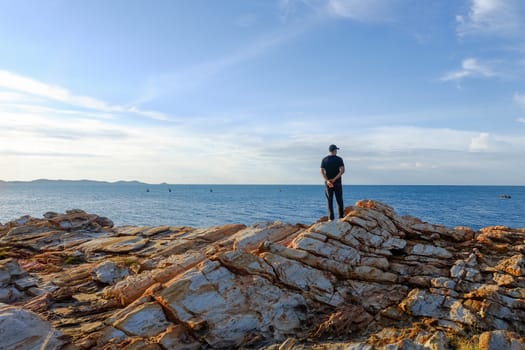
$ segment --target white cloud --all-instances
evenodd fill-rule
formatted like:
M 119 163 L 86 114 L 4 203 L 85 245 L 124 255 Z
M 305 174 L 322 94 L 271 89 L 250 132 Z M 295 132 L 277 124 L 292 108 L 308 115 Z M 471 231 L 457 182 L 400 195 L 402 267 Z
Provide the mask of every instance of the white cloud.
M 488 133 L 480 133 L 479 135 L 472 137 L 471 142 L 469 146 L 469 150 L 472 152 L 476 152 L 485 151 L 489 150 L 491 140 L 490 139 L 490 134 Z
M 28 97 L 29 99 L 30 97 L 24 94 L 16 93 L 17 92 L 4 91 L 0 91 L 0 102 L 2 102 L 2 104 L 9 103 L 14 103 L 23 101 L 27 101 Z
M 480 77 L 488 78 L 489 77 L 493 77 L 498 75 L 494 70 L 487 65 L 489 64 L 479 62 L 477 58 L 467 58 L 462 61 L 461 69 L 454 71 L 449 72 L 443 75 L 439 80 L 446 81 L 457 81 L 461 80 L 465 78 Z
M 49 100 L 56 101 L 69 105 L 103 112 L 114 113 L 131 113 L 158 120 L 169 120 L 168 116 L 162 113 L 153 111 L 142 110 L 135 107 L 130 107 L 118 105 L 111 105 L 103 101 L 91 97 L 74 95 L 65 88 L 44 83 L 34 79 L 3 70 L 0 70 L 0 87 L 11 91 L 3 92 L 5 98 L 11 99 L 23 96 L 20 92 L 26 94 Z
M 401 183 L 405 181 L 437 183 L 456 180 L 440 178 L 442 172 L 453 173 L 459 168 L 470 174 L 477 172 L 490 161 L 494 169 L 500 168 L 511 159 L 520 158 L 515 154 L 525 148 L 523 139 L 470 131 L 413 127 L 392 127 L 357 129 L 343 123 L 335 133 L 332 127 L 318 130 L 313 134 L 307 129 L 300 131 L 281 128 L 275 133 L 282 121 L 266 122 L 263 128 L 253 129 L 250 124 L 236 125 L 219 134 L 214 130 L 204 130 L 191 125 L 159 127 L 126 125 L 118 119 L 93 120 L 84 118 L 80 115 L 66 116 L 25 111 L 1 112 L 0 127 L 6 131 L 0 134 L 0 163 L 4 170 L 2 177 L 6 179 L 57 178 L 89 178 L 106 180 L 135 179 L 150 182 L 195 183 L 319 183 L 318 167 L 321 157 L 326 153 L 328 144 L 334 142 L 341 148 L 341 154 L 348 163 L 347 183 Z M 496 153 L 497 159 L 489 158 Z
M 44 102 L 40 102 L 40 104 L 27 104 L 31 100 L 24 99 L 19 100 L 23 103 L 2 103 L 2 110 L 5 111 L 9 110 L 13 111 L 17 111 L 34 113 L 38 114 L 59 115 L 63 115 L 80 116 L 84 118 L 105 119 L 116 119 L 116 113 L 110 113 L 82 110 L 53 108 L 41 105 Z
M 514 35 L 519 34 L 522 27 L 523 19 L 520 13 L 520 0 L 471 0 L 468 14 L 456 16 L 458 35 L 462 36 L 476 34 Z
M 525 123 L 525 118 L 517 118 L 517 122 L 524 123 Z
M 463 152 L 467 150 L 470 140 L 474 133 L 470 132 L 444 128 L 425 128 L 409 126 L 401 126 L 399 127 L 383 127 L 372 129 L 360 136 L 356 136 L 359 141 L 356 147 L 363 153 L 368 151 L 381 152 L 411 152 L 416 150 L 457 151 Z
M 69 179 L 89 178 L 112 181 L 124 179 L 136 179 L 148 182 L 197 183 L 319 183 L 318 165 L 329 143 L 337 143 L 341 148 L 341 154 L 349 163 L 347 183 L 377 183 L 409 181 L 413 183 L 455 181 L 441 178 L 442 172 L 451 173 L 460 168 L 469 174 L 497 175 L 479 170 L 491 161 L 491 169 L 499 169 L 520 156 L 525 143 L 521 138 L 467 131 L 413 127 L 409 126 L 373 128 L 378 122 L 358 124 L 362 117 L 329 117 L 308 119 L 301 116 L 295 120 L 277 119 L 262 120 L 229 116 L 227 122 L 216 116 L 159 125 L 155 123 L 129 123 L 124 114 L 118 119 L 112 116 L 118 112 L 108 112 L 78 106 L 72 109 L 55 107 L 57 100 L 38 90 L 38 86 L 1 95 L 9 103 L 0 103 L 0 166 L 3 170 L 2 179 L 64 178 Z M 35 96 L 40 100 L 31 102 L 29 96 Z M 386 117 L 381 121 L 392 120 L 392 116 Z M 332 129 L 335 122 L 338 126 L 337 130 Z M 496 153 L 497 159 L 490 158 Z M 34 94 L 26 90 L 39 92 Z

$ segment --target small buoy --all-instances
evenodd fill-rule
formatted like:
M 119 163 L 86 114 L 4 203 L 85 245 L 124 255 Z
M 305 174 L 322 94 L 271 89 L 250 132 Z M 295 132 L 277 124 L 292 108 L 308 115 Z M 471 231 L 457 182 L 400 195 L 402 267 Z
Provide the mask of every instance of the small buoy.
M 148 190 L 147 188 L 146 192 L 150 192 L 149 188 Z
M 211 190 L 210 188 L 210 192 L 213 192 L 212 188 Z
M 171 188 L 169 188 L 168 191 L 171 192 Z

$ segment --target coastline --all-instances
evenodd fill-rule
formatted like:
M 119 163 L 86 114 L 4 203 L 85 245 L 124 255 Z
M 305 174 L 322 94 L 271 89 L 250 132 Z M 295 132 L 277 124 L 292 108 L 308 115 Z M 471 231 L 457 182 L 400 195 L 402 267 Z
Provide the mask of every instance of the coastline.
M 514 243 L 525 241 L 525 228 L 489 227 L 475 231 L 466 227 L 453 228 L 427 223 L 413 217 L 400 216 L 389 206 L 375 201 L 360 201 L 347 209 L 344 221 L 319 221 L 310 225 L 270 222 L 253 225 L 233 224 L 204 228 L 181 226 L 114 226 L 110 219 L 77 210 L 63 214 L 48 213 L 41 219 L 26 217 L 5 224 L 0 229 L 1 261 L 3 291 L 0 319 L 9 319 L 10 315 L 27 316 L 26 333 L 3 328 L 4 342 L 38 341 L 52 333 L 50 341 L 58 347 L 73 345 L 79 348 L 129 347 L 198 348 L 206 345 L 211 348 L 293 346 L 306 349 L 323 344 L 326 350 L 350 345 L 360 349 L 383 348 L 390 344 L 421 346 L 428 344 L 448 344 L 459 339 L 480 344 L 495 339 L 511 346 L 525 346 L 525 314 L 521 309 L 525 302 L 525 269 L 524 246 Z

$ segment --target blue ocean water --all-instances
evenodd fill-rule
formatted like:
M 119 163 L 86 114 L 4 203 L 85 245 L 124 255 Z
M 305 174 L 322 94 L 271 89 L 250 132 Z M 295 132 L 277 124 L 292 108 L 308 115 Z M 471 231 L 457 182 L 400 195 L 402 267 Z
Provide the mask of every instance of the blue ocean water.
M 323 185 L 151 185 L 135 183 L 50 182 L 34 182 L 30 183 L 0 183 L 0 222 L 5 222 L 27 214 L 38 218 L 48 211 L 63 212 L 68 209 L 77 208 L 112 219 L 116 225 L 164 225 L 204 227 L 229 223 L 243 223 L 248 225 L 259 222 L 279 220 L 285 222 L 310 224 L 326 214 Z M 345 206 L 351 205 L 362 199 L 379 200 L 393 207 L 398 214 L 416 216 L 427 222 L 449 226 L 468 226 L 474 229 L 495 225 L 503 225 L 513 227 L 525 227 L 525 186 L 368 186 L 344 185 Z M 512 195 L 511 199 L 500 199 L 501 194 Z

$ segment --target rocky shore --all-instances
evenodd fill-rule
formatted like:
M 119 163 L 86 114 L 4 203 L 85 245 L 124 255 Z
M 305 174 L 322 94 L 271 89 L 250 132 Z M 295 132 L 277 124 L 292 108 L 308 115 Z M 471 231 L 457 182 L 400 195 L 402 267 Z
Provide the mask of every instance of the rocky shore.
M 115 227 L 109 219 L 75 209 L 64 214 L 46 213 L 43 218 L 23 217 L 0 226 L 0 349 L 219 349 L 224 348 L 285 349 L 419 349 L 423 350 L 468 349 L 500 350 L 525 348 L 525 228 L 486 227 L 476 232 L 466 227 L 450 228 L 423 222 L 417 218 L 399 216 L 388 205 L 371 201 L 361 201 L 346 209 L 344 221 L 321 221 L 311 225 L 293 225 L 280 222 L 200 228 L 163 226 L 157 227 Z

